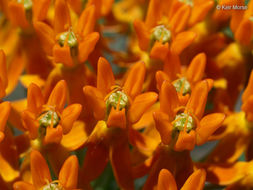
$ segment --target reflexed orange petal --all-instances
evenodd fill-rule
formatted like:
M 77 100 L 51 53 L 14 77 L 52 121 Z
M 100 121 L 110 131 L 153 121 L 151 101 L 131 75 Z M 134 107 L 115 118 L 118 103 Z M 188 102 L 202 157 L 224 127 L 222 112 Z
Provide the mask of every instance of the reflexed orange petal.
M 175 80 L 176 78 L 177 80 L 177 74 L 180 74 L 181 72 L 181 67 L 180 60 L 178 55 L 172 52 L 168 53 L 164 63 L 164 69 L 163 69 L 166 74 L 167 74 L 171 81 Z
M 72 155 L 65 161 L 60 171 L 59 175 L 59 179 L 60 183 L 64 188 L 69 189 L 73 189 L 77 187 L 78 173 L 78 160 L 76 156 Z
M 187 32 L 182 32 L 177 35 L 176 35 L 175 39 L 173 39 L 171 47 L 171 51 L 178 55 L 187 47 L 193 42 L 197 35 L 196 34 L 196 33 L 189 31 L 185 31 Z
M 150 57 L 153 59 L 165 60 L 165 59 L 167 55 L 170 50 L 169 49 L 169 44 L 167 43 L 164 44 L 160 42 L 156 41 L 152 48 L 150 52 Z
M 0 131 L 4 132 L 5 126 L 9 116 L 11 108 L 11 106 L 10 102 L 4 102 L 0 104 Z
M 151 0 L 149 3 L 148 11 L 146 17 L 145 24 L 148 28 L 152 28 L 157 25 L 157 24 L 161 17 L 161 8 L 160 4 L 161 5 L 160 1 L 155 0 Z
M 55 9 L 54 24 L 54 28 L 56 33 L 59 33 L 64 32 L 69 28 L 71 24 L 70 15 L 67 3 L 65 0 L 56 0 L 55 3 Z
M 198 22 L 203 21 L 206 16 L 211 8 L 213 7 L 214 3 L 215 2 L 211 0 L 207 0 L 207 1 L 199 3 L 199 4 L 194 5 L 192 9 L 191 14 L 188 25 L 191 26 L 192 26 Z
M 206 104 L 208 92 L 208 82 L 206 80 L 202 80 L 204 81 L 199 82 L 193 90 L 190 98 L 187 104 L 186 108 L 197 116 L 197 118 L 201 119 L 202 115 L 203 115 Z
M 61 123 L 63 130 L 63 134 L 67 134 L 71 129 L 73 125 L 74 122 L 76 121 L 80 114 L 82 109 L 82 105 L 78 104 L 73 104 L 69 106 L 63 110 L 61 117 Z
M 169 118 L 174 118 L 174 117 L 176 113 L 176 108 L 179 107 L 179 102 L 177 93 L 175 88 L 172 84 L 167 81 L 164 81 L 161 88 L 160 95 L 160 107 L 161 111 L 169 115 Z
M 240 24 L 235 34 L 235 39 L 239 41 L 241 44 L 245 45 L 249 45 L 251 41 L 251 39 L 253 32 L 253 25 L 251 20 L 249 19 L 243 19 Z
M 170 172 L 166 169 L 162 169 L 159 174 L 158 183 L 158 185 L 157 190 L 177 190 L 177 186 L 174 178 Z
M 121 142 L 116 142 L 111 145 L 109 154 L 111 163 L 113 170 L 114 175 L 118 184 L 122 189 L 133 190 L 134 188 L 134 184 L 133 182 L 131 165 L 130 152 L 128 145 L 129 144 L 125 141 Z
M 48 55 L 52 55 L 53 53 L 53 47 L 55 43 L 54 38 L 55 38 L 53 29 L 46 24 L 42 22 L 36 21 L 33 24 L 34 28 L 36 32 L 39 37 L 39 39 L 42 45 L 43 49 L 46 53 Z M 41 0 L 37 0 L 39 1 Z
M 14 24 L 21 27 L 25 28 L 29 26 L 29 24 L 26 18 L 26 15 L 25 10 L 23 4 L 17 2 L 11 1 L 13 2 L 9 2 L 8 7 L 9 14 L 8 15 L 10 19 L 13 23 Z
M 101 57 L 100 57 L 98 61 L 97 76 L 97 88 L 101 91 L 106 95 L 107 94 L 111 91 L 111 88 L 114 84 L 115 86 L 115 81 L 111 66 L 110 64 L 105 58 Z
M 0 78 L 2 86 L 1 84 L 0 88 L 2 87 L 4 91 L 5 89 L 6 88 L 8 83 L 7 76 L 7 68 L 6 61 L 6 57 L 3 51 L 4 50 L 0 50 Z M 2 96 L 1 95 L 0 93 L 0 96 L 1 97 L 4 97 Z
M 33 3 L 33 20 L 37 20 L 41 21 L 45 19 L 47 15 L 48 10 L 51 2 L 50 0 L 34 0 Z
M 186 75 L 188 80 L 192 83 L 195 83 L 199 81 L 203 78 L 204 73 L 206 64 L 206 55 L 203 53 L 199 53 L 201 54 L 196 55 L 191 62 L 187 70 L 187 71 Z
M 83 165 L 81 179 L 85 182 L 83 183 L 88 183 L 93 180 L 95 179 L 102 173 L 108 162 L 108 157 L 109 151 L 107 147 L 106 148 L 102 143 L 94 145 L 88 146 L 88 147 L 84 161 Z M 99 159 L 99 163 L 98 161 Z
M 137 35 L 140 48 L 144 51 L 148 50 L 150 42 L 150 34 L 148 30 L 143 22 L 139 20 L 135 20 L 133 24 L 134 24 L 135 31 Z
M 24 111 L 23 113 L 22 111 L 22 118 L 24 127 L 29 131 L 29 135 L 31 139 L 35 140 L 38 136 L 39 123 L 38 120 L 35 119 L 33 114 L 32 113 L 28 111 Z
M 80 16 L 79 20 L 78 21 L 77 29 L 77 33 L 82 36 L 85 36 L 92 32 L 93 32 L 96 20 L 95 13 L 95 7 L 96 6 L 92 5 L 85 8 L 85 9 Z
M 147 92 L 149 93 L 144 93 L 137 96 L 136 97 L 133 102 L 128 111 L 128 118 L 131 123 L 136 123 L 140 119 L 144 112 L 148 110 L 156 101 L 158 97 L 159 96 L 155 93 L 153 92 Z
M 137 62 L 139 63 L 135 63 L 135 65 L 131 68 L 123 87 L 125 92 L 133 99 L 142 91 L 142 88 L 144 80 L 146 70 L 145 65 L 143 62 Z
M 32 178 L 34 186 L 38 189 L 47 184 L 47 182 L 51 182 L 51 177 L 49 169 L 45 159 L 43 157 L 38 151 L 34 150 L 31 153 L 30 160 L 31 158 L 31 168 Z
M 56 110 L 61 112 L 63 109 L 65 105 L 67 96 L 67 85 L 65 81 L 63 80 L 62 80 L 58 82 L 52 91 L 48 99 L 47 105 L 54 106 L 56 107 Z
M 156 78 L 157 88 L 160 92 L 161 88 L 161 87 L 164 81 L 166 80 L 170 82 L 170 78 L 169 77 L 165 72 L 161 71 L 157 71 L 156 74 Z
M 197 136 L 197 145 L 201 145 L 205 143 L 208 139 L 208 137 L 212 135 L 222 124 L 225 118 L 225 114 L 219 113 L 212 113 L 214 114 L 210 114 L 202 118 L 200 122 L 200 126 L 196 128 Z
M 104 119 L 106 110 L 106 106 L 104 100 L 103 94 L 96 88 L 91 86 L 85 86 L 83 89 L 84 94 L 85 98 L 86 101 L 90 102 L 91 107 L 89 108 L 92 110 L 93 110 L 94 117 L 98 120 L 100 120 Z
M 186 4 L 179 8 L 179 9 L 172 18 L 170 22 L 170 25 L 173 32 L 174 33 L 176 34 L 182 31 L 186 27 L 188 20 L 190 16 L 191 9 L 190 6 Z
M 51 127 L 47 127 L 46 129 L 46 133 L 43 143 L 45 145 L 53 143 L 55 143 L 59 144 L 61 140 L 63 135 L 63 131 L 62 126 L 59 125 L 55 128 Z
M 244 91 L 242 98 L 243 103 L 245 103 L 248 98 L 253 94 L 253 71 L 252 69 L 250 76 L 248 84 L 245 90 Z
M 176 143 L 174 147 L 174 150 L 179 151 L 188 150 L 192 150 L 194 148 L 196 140 L 196 132 L 193 130 L 191 130 L 188 134 L 186 131 L 182 131 L 180 132 Z
M 167 145 L 171 142 L 173 127 L 170 122 L 168 116 L 162 112 L 154 112 L 153 117 L 154 117 L 156 129 L 158 130 L 161 137 L 162 142 Z
M 99 39 L 99 34 L 98 32 L 94 32 L 89 34 L 88 34 L 79 45 L 78 48 L 78 58 L 80 62 L 83 62 L 87 60 L 89 55 L 90 55 L 90 54 L 94 49 Z
M 79 15 L 81 13 L 82 5 L 82 1 L 80 0 L 67 0 L 68 2 L 68 3 L 73 10 Z
M 74 65 L 71 54 L 70 49 L 70 47 L 69 46 L 65 46 L 61 47 L 59 44 L 55 44 L 57 45 L 54 45 L 53 50 L 53 55 L 55 64 L 56 63 L 61 63 L 68 67 L 72 67 Z
M 23 181 L 17 181 L 19 182 L 15 182 L 13 186 L 14 190 L 36 190 L 36 189 L 33 185 Z
M 185 183 L 181 189 L 182 190 L 202 190 L 204 188 L 206 176 L 206 173 L 204 169 L 198 169 L 200 170 L 196 170 L 193 174 L 190 175 Z
M 39 114 L 44 103 L 44 98 L 42 94 L 41 90 L 36 84 L 32 83 L 33 84 L 30 84 L 28 88 L 27 99 L 27 109 L 31 112 L 36 113 L 34 114 Z
M 80 121 L 76 121 L 73 125 L 73 126 L 69 133 L 65 135 L 63 135 L 63 137 L 61 141 L 61 145 L 70 151 L 76 150 L 77 149 L 83 145 L 86 141 L 88 139 L 88 135 L 86 131 L 85 130 L 85 123 Z
M 125 108 L 121 109 L 123 110 L 114 109 L 114 107 L 112 107 L 108 118 L 107 123 L 108 127 L 119 127 L 123 129 L 126 128 L 126 121 Z

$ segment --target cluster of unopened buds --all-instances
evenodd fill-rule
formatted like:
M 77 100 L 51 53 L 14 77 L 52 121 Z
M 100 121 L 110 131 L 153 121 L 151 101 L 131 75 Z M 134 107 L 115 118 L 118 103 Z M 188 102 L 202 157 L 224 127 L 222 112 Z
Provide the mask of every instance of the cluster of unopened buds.
M 217 190 L 249 190 L 253 188 L 253 0 L 0 0 L 0 190 L 115 190 L 119 189 L 126 190 L 200 190 L 204 189 Z

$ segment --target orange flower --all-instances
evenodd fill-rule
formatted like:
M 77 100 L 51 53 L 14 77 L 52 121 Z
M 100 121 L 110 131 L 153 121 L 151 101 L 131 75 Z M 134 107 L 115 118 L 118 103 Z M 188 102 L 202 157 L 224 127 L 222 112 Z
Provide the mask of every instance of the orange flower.
M 34 26 L 37 33 L 39 37 L 43 47 L 48 56 L 53 56 L 55 63 L 63 63 L 65 66 L 70 67 L 74 66 L 77 63 L 82 63 L 87 59 L 89 55 L 94 49 L 97 42 L 99 38 L 99 34 L 93 31 L 95 24 L 96 19 L 95 14 L 95 6 L 92 5 L 86 8 L 82 13 L 79 18 L 77 26 L 72 26 L 71 23 L 70 12 L 66 0 L 55 0 L 55 9 L 54 26 L 52 27 L 43 22 L 37 21 L 34 22 Z
M 59 177 L 58 178 L 59 180 L 52 181 L 52 180 L 48 166 L 46 161 L 43 157 L 38 151 L 34 150 L 31 153 L 31 161 L 30 165 L 31 169 L 32 179 L 33 184 L 28 183 L 23 181 L 19 181 L 14 183 L 13 188 L 16 190 L 33 190 L 40 189 L 44 190 L 49 189 L 65 189 L 72 190 L 76 189 L 77 185 L 78 175 L 78 161 L 76 156 L 70 156 L 64 163 L 59 173 Z
M 187 68 L 185 72 L 185 70 L 180 64 L 179 57 L 176 58 L 176 60 L 172 60 L 170 56 L 167 57 L 165 61 L 164 68 L 164 72 L 159 70 L 156 74 L 157 87 L 160 91 L 163 81 L 167 80 L 172 82 L 173 86 L 175 87 L 178 94 L 179 100 L 182 105 L 186 104 L 190 96 L 191 91 L 192 91 L 198 82 L 203 78 L 206 65 L 206 56 L 204 53 L 200 53 L 194 57 L 190 64 Z M 209 90 L 211 89 L 213 85 L 213 81 L 210 79 L 208 79 L 208 86 Z
M 206 80 L 199 82 L 193 90 L 188 102 L 185 107 L 180 106 L 178 97 L 174 86 L 167 81 L 163 82 L 160 93 L 160 112 L 154 112 L 154 118 L 156 123 L 156 127 L 160 134 L 162 142 L 167 145 L 171 144 L 176 151 L 191 150 L 194 148 L 195 144 L 200 145 L 204 144 L 213 133 L 220 127 L 222 123 L 225 118 L 225 115 L 221 113 L 215 113 L 207 115 L 203 117 L 204 110 L 206 105 L 206 101 L 209 88 L 208 83 Z
M 170 7 L 170 1 L 166 1 L 150 0 L 149 6 L 146 18 L 145 23 L 139 20 L 135 20 L 134 23 L 135 30 L 139 41 L 139 45 L 142 50 L 146 51 L 150 49 L 150 57 L 163 60 L 170 51 L 174 54 L 178 55 L 188 46 L 192 43 L 196 36 L 195 32 L 186 31 L 188 32 L 181 32 L 186 28 L 188 18 L 190 14 L 190 6 L 186 5 L 182 6 L 176 10 L 164 10 Z M 169 17 L 170 11 L 173 12 Z
M 188 177 L 187 181 L 186 181 L 181 189 L 182 190 L 202 190 L 204 187 L 206 175 L 206 172 L 202 169 L 198 169 L 200 170 L 197 170 Z M 172 174 L 167 170 L 166 169 L 162 169 L 159 174 L 157 190 L 176 190 L 178 189 L 174 178 Z
M 70 132 L 74 122 L 77 120 L 81 111 L 82 107 L 80 104 L 73 104 L 68 106 L 64 108 L 66 102 L 67 94 L 67 87 L 65 81 L 61 81 L 57 83 L 57 84 L 51 93 L 46 104 L 40 88 L 36 85 L 32 84 L 28 87 L 27 104 L 27 109 L 22 113 L 22 117 L 25 129 L 25 130 L 29 131 L 30 138 L 34 140 L 34 139 L 38 139 L 43 140 L 43 144 L 54 143 L 58 143 L 62 140 L 62 135 Z

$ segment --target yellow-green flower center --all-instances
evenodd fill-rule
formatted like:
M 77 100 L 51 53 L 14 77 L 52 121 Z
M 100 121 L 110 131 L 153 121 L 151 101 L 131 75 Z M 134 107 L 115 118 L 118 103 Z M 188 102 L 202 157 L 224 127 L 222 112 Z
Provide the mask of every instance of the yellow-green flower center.
M 185 113 L 181 113 L 177 115 L 176 115 L 173 125 L 174 129 L 181 131 L 183 131 L 186 126 L 186 131 L 189 132 L 193 129 L 195 124 L 194 125 L 194 121 L 193 117 Z
M 117 108 L 119 108 L 119 110 L 123 110 L 122 109 L 127 107 L 129 102 L 127 95 L 123 92 L 121 91 L 118 91 L 111 93 L 107 100 L 106 99 L 106 103 L 107 113 L 109 113 L 112 107 Z
M 155 26 L 157 27 L 153 28 L 153 31 L 151 35 L 151 40 L 154 41 L 159 41 L 163 43 L 169 42 L 171 38 L 171 34 L 170 30 L 169 30 L 163 25 L 158 25 L 160 26 Z
M 62 186 L 61 186 L 56 182 L 51 182 L 51 183 L 43 187 L 42 186 L 42 190 L 64 190 Z
M 47 111 L 40 116 L 39 119 L 40 126 L 47 127 L 51 125 L 53 125 L 55 127 L 57 126 L 60 120 L 60 118 L 55 111 L 50 110 L 48 111 Z
M 191 88 L 190 84 L 186 78 L 182 77 L 183 78 L 177 79 L 177 80 L 173 82 L 173 86 L 175 87 L 176 91 L 180 93 L 180 91 L 183 95 L 187 95 L 186 94 L 191 92 Z
M 179 0 L 179 1 L 188 5 L 192 7 L 193 7 L 194 4 L 192 0 Z
M 77 38 L 76 37 L 73 31 L 69 30 L 69 31 L 62 33 L 59 38 L 59 41 L 58 41 L 61 46 L 64 46 L 66 39 L 67 41 L 67 43 L 70 48 L 73 48 L 77 46 L 78 44 Z
M 32 4 L 33 6 L 32 0 L 20 0 L 16 1 L 19 3 L 23 3 L 25 11 L 26 10 L 27 12 L 27 10 L 31 10 L 32 8 Z

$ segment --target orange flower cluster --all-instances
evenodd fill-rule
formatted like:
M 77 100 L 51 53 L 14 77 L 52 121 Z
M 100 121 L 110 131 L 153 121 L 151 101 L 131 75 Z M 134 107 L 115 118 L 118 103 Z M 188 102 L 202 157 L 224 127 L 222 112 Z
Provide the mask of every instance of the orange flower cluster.
M 191 190 L 214 189 L 240 190 L 253 189 L 253 24 L 253 0 L 18 0 L 0 0 L 0 190 L 93 190 L 112 190 L 116 189 L 133 190 Z

